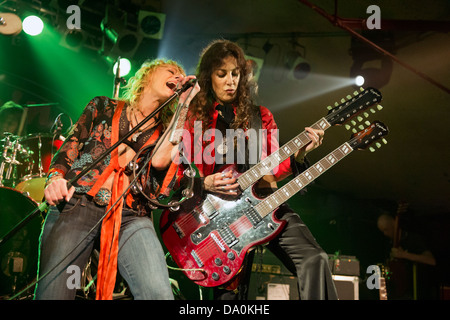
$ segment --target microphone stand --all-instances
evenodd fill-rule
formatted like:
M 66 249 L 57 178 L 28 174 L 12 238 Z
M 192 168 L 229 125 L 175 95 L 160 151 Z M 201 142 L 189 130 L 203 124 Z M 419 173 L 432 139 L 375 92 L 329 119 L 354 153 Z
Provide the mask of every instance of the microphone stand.
M 126 82 L 125 79 L 120 76 L 120 61 L 121 57 L 119 56 L 117 59 L 116 64 L 117 62 L 117 67 L 114 80 L 113 98 L 118 98 L 120 85 Z
M 78 180 L 93 168 L 97 164 L 101 161 L 107 156 L 115 149 L 126 139 L 132 135 L 140 128 L 152 118 L 169 103 L 183 92 L 193 85 L 193 82 L 187 82 L 183 87 L 179 89 L 161 105 L 151 113 L 142 121 L 133 128 L 113 145 L 108 149 L 98 158 L 89 166 L 83 170 L 76 176 L 67 183 L 67 187 L 69 190 L 73 182 Z M 0 247 L 36 216 L 39 212 L 43 212 L 48 208 L 48 204 L 45 200 L 35 209 L 31 212 L 11 230 L 4 236 L 0 240 Z

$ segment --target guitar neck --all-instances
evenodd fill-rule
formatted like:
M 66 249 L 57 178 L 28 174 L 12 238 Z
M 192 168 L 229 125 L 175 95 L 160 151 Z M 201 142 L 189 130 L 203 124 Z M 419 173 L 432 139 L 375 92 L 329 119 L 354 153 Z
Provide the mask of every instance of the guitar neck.
M 380 284 L 379 295 L 380 300 L 387 300 L 387 295 L 386 282 L 384 277 L 380 277 L 379 282 L 380 280 Z
M 244 173 L 238 178 L 238 182 L 242 190 L 247 189 L 264 176 L 268 174 L 279 165 L 288 158 L 311 141 L 306 131 L 303 131 L 273 153 Z M 314 129 L 326 130 L 331 126 L 325 118 L 322 118 L 311 126 Z
M 358 94 L 356 92 L 354 97 L 348 96 L 348 100 L 342 99 L 342 103 L 329 111 L 328 115 L 322 118 L 311 126 L 314 129 L 326 130 L 333 125 L 341 125 L 381 100 L 381 95 L 376 89 L 370 88 Z M 304 131 L 296 136 L 287 143 L 260 162 L 244 173 L 237 180 L 242 190 L 246 190 L 265 175 L 268 174 L 280 164 L 300 149 L 308 144 L 311 140 L 306 131 Z M 373 109 L 370 109 L 372 113 L 377 112 Z M 378 105 L 377 109 L 381 110 L 381 106 Z
M 255 209 L 259 214 L 263 218 L 269 214 L 310 183 L 329 169 L 353 151 L 353 149 L 348 142 L 346 142 L 312 166 L 296 177 L 272 194 L 256 205 Z

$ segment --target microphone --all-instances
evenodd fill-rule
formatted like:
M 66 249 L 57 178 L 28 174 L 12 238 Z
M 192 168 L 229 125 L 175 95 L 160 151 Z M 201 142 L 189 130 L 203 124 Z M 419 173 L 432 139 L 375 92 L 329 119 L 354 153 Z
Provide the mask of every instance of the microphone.
M 117 67 L 114 79 L 113 96 L 113 98 L 117 99 L 119 94 L 120 86 L 121 82 L 120 71 L 120 61 L 121 57 L 119 56 L 117 59 L 116 64 L 117 62 Z
M 61 135 L 63 126 L 61 119 L 62 114 L 59 114 L 56 119 L 54 126 L 56 126 L 55 130 L 52 132 L 53 136 L 57 138 L 57 139 L 61 139 Z
M 198 80 L 194 78 L 195 79 L 191 79 L 182 86 L 182 88 L 178 89 L 176 92 L 176 94 L 180 94 L 196 84 L 198 81 Z

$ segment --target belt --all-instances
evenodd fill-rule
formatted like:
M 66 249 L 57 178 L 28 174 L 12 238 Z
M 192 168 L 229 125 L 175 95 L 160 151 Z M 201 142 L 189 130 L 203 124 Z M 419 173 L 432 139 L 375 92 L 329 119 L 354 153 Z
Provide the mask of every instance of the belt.
M 100 188 L 96 195 L 94 196 L 93 201 L 99 206 L 105 206 L 109 204 L 111 197 L 111 192 L 109 189 L 105 188 Z
M 111 198 L 111 192 L 109 189 L 105 188 L 100 188 L 97 194 L 93 197 L 87 194 L 80 194 L 74 193 L 72 197 L 81 199 L 84 195 L 88 200 L 91 200 L 97 205 L 101 207 L 107 206 L 108 205 Z

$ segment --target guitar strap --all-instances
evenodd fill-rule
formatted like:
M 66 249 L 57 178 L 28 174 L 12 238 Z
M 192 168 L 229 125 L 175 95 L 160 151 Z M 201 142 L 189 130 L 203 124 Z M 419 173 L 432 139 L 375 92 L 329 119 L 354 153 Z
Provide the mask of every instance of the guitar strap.
M 253 106 L 251 115 L 249 123 L 249 129 L 251 129 L 255 130 L 257 139 L 257 158 L 255 163 L 250 163 L 250 161 L 246 161 L 246 165 L 247 167 L 245 171 L 249 169 L 261 161 L 262 151 L 262 144 L 263 146 L 262 140 L 263 136 L 262 135 L 262 118 L 260 108 L 259 106 Z M 250 143 L 247 143 L 246 150 L 246 159 L 249 159 L 250 149 Z

